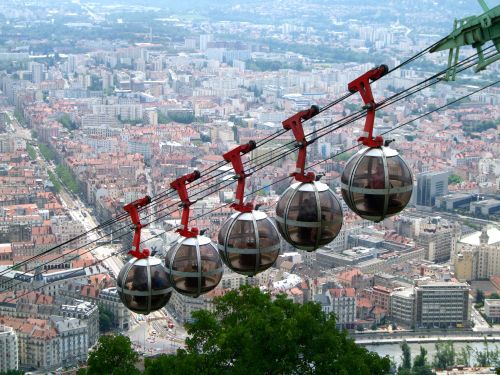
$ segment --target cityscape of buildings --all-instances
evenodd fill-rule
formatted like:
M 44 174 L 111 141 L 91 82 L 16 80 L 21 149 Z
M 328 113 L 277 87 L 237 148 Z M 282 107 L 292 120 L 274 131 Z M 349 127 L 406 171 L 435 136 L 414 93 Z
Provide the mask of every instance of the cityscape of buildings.
M 455 19 L 481 10 L 461 4 L 452 13 L 445 5 L 426 1 L 411 5 L 406 0 L 370 21 L 365 12 L 385 12 L 387 6 L 361 1 L 356 11 L 343 1 L 334 11 L 320 1 L 243 4 L 233 4 L 231 13 L 222 5 L 210 5 L 210 13 L 150 5 L 102 5 L 84 2 L 61 3 L 12 1 L 0 5 L 0 372 L 12 369 L 49 371 L 81 365 L 99 338 L 103 313 L 110 317 L 110 329 L 128 335 L 143 356 L 172 351 L 183 346 L 186 335 L 183 324 L 190 321 L 193 310 L 213 309 L 213 299 L 245 284 L 255 285 L 272 294 L 284 293 L 296 303 L 318 302 L 326 313 L 335 313 L 338 328 L 352 333 L 443 329 L 481 332 L 500 319 L 500 115 L 500 88 L 493 86 L 397 130 L 396 126 L 477 89 L 500 73 L 498 62 L 479 73 L 461 72 L 456 82 L 441 82 L 376 112 L 375 133 L 386 133 L 413 172 L 414 186 L 411 202 L 404 211 L 377 224 L 363 219 L 348 209 L 340 194 L 340 176 L 351 153 L 330 157 L 356 145 L 362 132 L 363 119 L 327 135 L 309 146 L 308 163 L 321 162 L 313 169 L 338 196 L 344 211 L 343 228 L 334 241 L 314 252 L 301 251 L 282 241 L 282 251 L 273 267 L 251 278 L 226 269 L 218 288 L 195 299 L 174 292 L 166 308 L 145 318 L 126 309 L 117 293 L 116 278 L 127 258 L 133 235 L 127 217 L 96 231 L 90 230 L 121 215 L 124 205 L 147 194 L 154 197 L 165 192 L 175 179 L 194 170 L 207 170 L 222 160 L 222 154 L 240 144 L 269 137 L 282 128 L 281 121 L 314 104 L 324 106 L 347 92 L 347 84 L 380 62 L 393 68 L 449 33 Z M 381 99 L 413 86 L 446 67 L 447 53 L 428 54 L 373 83 L 375 97 Z M 207 230 L 206 234 L 216 242 L 220 226 L 230 214 L 234 187 L 220 177 L 210 193 L 192 205 L 193 226 Z M 274 217 L 276 202 L 292 181 L 286 178 L 295 168 L 294 154 L 254 172 L 247 185 L 260 192 L 254 199 L 269 216 Z M 180 221 L 177 196 L 168 195 L 148 211 L 145 245 L 164 258 L 177 235 L 172 230 Z M 355 94 L 304 124 L 308 133 L 359 110 L 363 104 Z M 289 131 L 249 153 L 250 166 L 256 166 L 263 155 L 276 156 L 277 148 L 293 140 Z M 296 13 L 301 8 L 305 16 L 293 24 L 284 14 Z M 448 9 L 429 18 L 426 7 Z M 478 290 L 485 295 L 484 305 L 476 305 Z M 208 184 L 189 194 L 195 198 Z M 463 48 L 463 57 L 473 52 Z

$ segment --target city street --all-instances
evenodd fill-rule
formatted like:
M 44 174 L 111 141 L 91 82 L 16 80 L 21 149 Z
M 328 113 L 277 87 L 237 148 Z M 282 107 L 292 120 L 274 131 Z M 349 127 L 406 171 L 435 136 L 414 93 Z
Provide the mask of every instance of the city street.
M 91 230 L 98 226 L 97 220 L 92 216 L 92 212 L 82 201 L 79 197 L 67 191 L 66 187 L 61 183 L 61 188 L 59 195 L 62 204 L 67 210 L 72 219 L 81 223 L 86 231 L 91 231 L 87 236 L 87 242 L 93 242 L 98 240 L 104 234 L 100 231 Z M 45 159 L 41 154 L 38 145 L 34 144 L 31 134 L 29 130 L 21 126 L 13 114 L 13 108 L 7 108 L 5 112 L 9 115 L 11 131 L 32 145 L 37 154 L 37 163 L 43 168 L 50 171 L 57 177 L 54 163 Z M 111 273 L 116 278 L 123 266 L 123 262 L 120 256 L 114 256 L 110 257 L 112 253 L 119 252 L 122 250 L 121 245 L 111 245 L 102 245 L 92 250 L 92 253 L 97 260 L 104 259 L 103 264 Z M 96 246 L 95 244 L 90 246 Z
M 126 335 L 130 338 L 137 351 L 147 356 L 162 353 L 171 353 L 184 346 L 184 341 L 186 337 L 186 333 L 182 326 L 175 324 L 174 328 L 169 329 L 167 324 L 170 319 L 168 314 L 163 309 L 152 313 L 146 317 L 142 315 L 132 314 L 135 325 Z
M 471 319 L 474 324 L 473 331 L 482 332 L 486 332 L 492 330 L 493 330 L 477 309 L 473 306 L 472 308 L 471 315 Z

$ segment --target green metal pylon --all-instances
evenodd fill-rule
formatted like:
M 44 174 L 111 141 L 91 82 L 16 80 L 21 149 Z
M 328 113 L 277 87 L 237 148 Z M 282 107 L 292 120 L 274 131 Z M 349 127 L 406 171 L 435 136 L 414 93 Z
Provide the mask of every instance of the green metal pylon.
M 487 58 L 484 57 L 482 46 L 488 41 L 492 41 L 497 51 L 500 52 L 500 5 L 499 5 L 490 10 L 484 0 L 477 0 L 484 11 L 483 15 L 467 17 L 459 20 L 455 20 L 453 32 L 430 50 L 430 53 L 449 49 L 448 63 L 449 69 L 446 74 L 445 80 L 455 80 L 456 74 L 456 69 L 451 67 L 456 65 L 458 61 L 460 47 L 470 45 L 477 50 L 479 59 L 478 64 L 475 69 L 475 73 L 483 70 L 489 65 L 500 59 L 500 54 L 496 54 Z

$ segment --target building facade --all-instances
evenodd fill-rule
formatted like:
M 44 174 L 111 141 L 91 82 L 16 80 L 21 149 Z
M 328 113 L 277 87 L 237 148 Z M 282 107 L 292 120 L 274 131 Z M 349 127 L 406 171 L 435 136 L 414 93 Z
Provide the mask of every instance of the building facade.
M 315 296 L 315 301 L 320 303 L 324 312 L 328 314 L 333 313 L 335 314 L 336 324 L 339 329 L 353 329 L 355 325 L 356 315 L 356 294 L 354 288 L 331 288 L 333 289 L 328 289 L 323 293 Z
M 486 316 L 490 321 L 498 323 L 500 320 L 500 300 L 494 299 L 485 299 L 484 302 L 484 312 Z
M 486 279 L 492 276 L 500 274 L 500 229 L 493 227 L 485 227 L 480 231 L 467 235 L 458 242 L 456 255 L 453 260 L 454 269 L 456 278 L 461 281 L 468 281 L 482 279 Z
M 447 195 L 448 193 L 448 181 L 449 171 L 442 171 L 440 172 L 431 172 L 421 173 L 417 175 L 417 184 L 416 205 L 419 206 L 433 207 L 435 203 L 437 197 Z
M 0 325 L 0 373 L 6 372 L 10 370 L 18 370 L 18 341 L 16 333 L 11 327 L 7 326 Z
M 415 318 L 415 292 L 413 287 L 409 288 L 402 288 L 391 293 L 390 304 L 391 306 L 390 311 L 390 315 L 393 321 L 397 323 L 403 324 L 409 327 L 414 326 Z
M 416 234 L 416 241 L 417 245 L 425 249 L 425 259 L 437 263 L 443 262 L 449 260 L 452 255 L 456 253 L 456 246 L 460 233 L 460 226 L 455 223 L 451 223 L 438 217 L 436 218 L 432 218 L 427 221 L 420 224 L 418 232 Z
M 431 282 L 415 286 L 415 326 L 419 328 L 431 328 L 435 327 L 446 328 L 462 328 L 470 326 L 470 315 L 471 311 L 469 297 L 470 288 L 467 284 L 455 282 Z

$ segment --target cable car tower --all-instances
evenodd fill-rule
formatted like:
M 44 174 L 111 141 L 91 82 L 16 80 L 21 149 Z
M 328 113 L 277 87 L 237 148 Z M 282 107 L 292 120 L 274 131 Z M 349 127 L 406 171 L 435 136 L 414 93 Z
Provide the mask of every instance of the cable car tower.
M 485 13 L 478 16 L 473 16 L 454 21 L 454 31 L 430 49 L 430 53 L 449 49 L 448 64 L 449 70 L 446 72 L 445 79 L 451 81 L 455 80 L 456 74 L 456 66 L 458 62 L 460 47 L 470 45 L 477 50 L 479 62 L 475 69 L 475 73 L 483 70 L 489 65 L 500 59 L 500 55 L 492 56 L 486 59 L 483 54 L 483 47 L 486 42 L 492 41 L 497 51 L 500 52 L 500 4 L 491 9 L 487 5 L 485 0 L 477 0 Z

